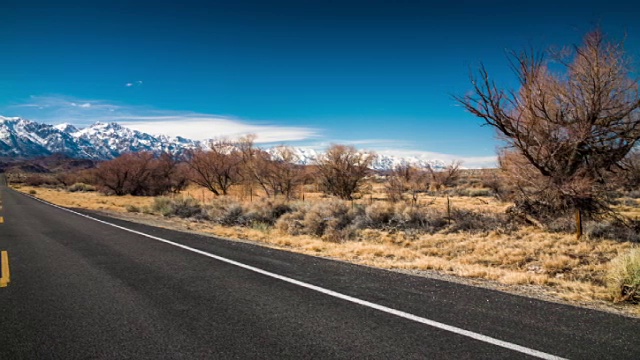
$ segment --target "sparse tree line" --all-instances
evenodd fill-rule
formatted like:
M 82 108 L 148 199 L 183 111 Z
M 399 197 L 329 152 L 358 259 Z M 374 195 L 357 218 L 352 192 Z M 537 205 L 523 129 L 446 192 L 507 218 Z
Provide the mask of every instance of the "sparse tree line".
M 158 155 L 149 152 L 127 153 L 113 160 L 101 162 L 96 168 L 67 173 L 61 173 L 53 177 L 34 175 L 28 176 L 22 181 L 30 185 L 61 185 L 80 190 L 86 189 L 79 184 L 85 184 L 104 193 L 113 195 L 156 196 L 179 193 L 191 183 L 199 185 L 217 196 L 229 195 L 232 187 L 246 189 L 254 195 L 269 198 L 281 197 L 287 200 L 301 198 L 303 186 L 315 184 L 315 189 L 329 196 L 333 196 L 343 200 L 352 200 L 362 197 L 365 192 L 371 192 L 369 182 L 386 179 L 385 192 L 389 200 L 393 202 L 412 199 L 416 203 L 418 193 L 439 190 L 454 186 L 459 177 L 460 162 L 453 162 L 444 168 L 420 167 L 404 164 L 382 174 L 371 169 L 376 157 L 375 153 L 340 144 L 333 145 L 311 165 L 300 165 L 295 150 L 286 146 L 280 146 L 267 151 L 255 145 L 255 136 L 251 135 L 235 141 L 227 140 L 212 141 L 207 148 L 194 149 L 179 155 L 164 153 Z M 374 181 L 373 175 L 381 175 Z

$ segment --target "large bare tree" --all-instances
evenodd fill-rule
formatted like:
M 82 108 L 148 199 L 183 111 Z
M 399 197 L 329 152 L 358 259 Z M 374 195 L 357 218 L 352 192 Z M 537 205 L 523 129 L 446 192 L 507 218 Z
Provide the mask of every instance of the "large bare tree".
M 520 194 L 527 199 L 545 203 L 556 210 L 576 209 L 580 213 L 595 215 L 609 209 L 602 197 L 606 184 L 607 174 L 614 170 L 634 146 L 640 137 L 640 99 L 637 79 L 631 77 L 632 69 L 622 44 L 608 41 L 599 29 L 586 34 L 581 45 L 566 49 L 552 56 L 554 72 L 550 67 L 549 56 L 526 52 L 512 56 L 512 66 L 520 85 L 518 91 L 510 91 L 497 86 L 491 79 L 486 69 L 481 66 L 478 77 L 472 77 L 473 93 L 455 98 L 470 112 L 483 119 L 487 125 L 494 127 L 506 144 L 501 154 L 501 161 L 506 171 L 519 179 Z
M 364 179 L 370 172 L 370 168 L 376 157 L 375 153 L 358 151 L 356 147 L 336 144 L 330 147 L 325 153 L 317 159 L 318 177 L 320 184 L 325 192 L 338 197 L 342 199 L 351 200 L 356 192 L 360 189 Z
M 190 179 L 195 183 L 206 188 L 216 195 L 227 195 L 231 186 L 242 182 L 242 156 L 235 143 L 225 140 L 216 140 L 209 143 L 209 150 L 198 148 L 187 153 L 187 163 L 191 171 Z

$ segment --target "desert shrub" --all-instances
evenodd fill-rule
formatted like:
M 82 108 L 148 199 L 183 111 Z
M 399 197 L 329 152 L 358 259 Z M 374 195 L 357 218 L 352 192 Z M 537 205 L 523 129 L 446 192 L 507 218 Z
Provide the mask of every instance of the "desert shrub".
M 468 190 L 468 195 L 466 196 L 475 197 L 487 197 L 495 195 L 491 189 L 474 188 Z
M 272 224 L 256 221 L 257 222 L 252 222 L 251 225 L 250 225 L 252 229 L 260 231 L 264 233 L 270 233 L 272 228 Z
M 459 209 L 454 209 L 451 213 L 451 222 L 449 226 L 446 230 L 447 233 L 451 233 L 464 231 L 469 232 L 482 232 L 498 230 L 509 232 L 515 229 L 514 224 L 508 220 L 507 215 L 485 212 L 481 212 Z
M 232 198 L 225 196 L 220 196 L 213 199 L 205 208 L 207 216 L 211 221 L 224 225 L 230 226 L 235 225 L 244 225 L 248 223 L 247 219 L 245 217 L 246 210 L 244 209 L 242 205 Z
M 226 208 L 224 212 L 215 220 L 223 225 L 231 226 L 232 225 L 246 225 L 247 223 L 244 218 L 245 210 L 241 205 L 236 203 Z
M 37 191 L 33 189 L 31 189 L 30 191 L 29 189 L 29 194 L 33 195 L 37 194 Z
M 635 248 L 625 254 L 620 255 L 611 262 L 607 277 L 608 286 L 613 299 L 618 302 L 625 301 L 635 303 L 640 302 L 640 248 Z
M 129 204 L 128 206 L 127 204 L 125 208 L 127 212 L 136 213 L 137 213 L 141 212 L 140 208 L 134 205 Z
M 303 222 L 306 212 L 306 211 L 301 208 L 296 209 L 298 210 L 283 215 L 275 222 L 275 227 L 278 231 L 292 235 L 299 235 L 304 233 L 304 227 Z
M 347 227 L 350 223 L 353 217 L 350 213 L 350 208 L 345 201 L 332 200 L 331 201 L 318 203 L 308 209 L 303 220 L 304 229 L 307 234 L 318 236 L 320 237 L 324 235 L 327 230 L 341 230 Z
M 275 226 L 279 231 L 294 235 L 298 235 L 305 234 L 320 237 L 324 240 L 336 242 L 340 242 L 354 237 L 357 229 L 353 225 L 353 220 L 364 215 L 364 210 L 360 207 L 353 207 L 347 202 L 333 199 L 333 200 L 307 205 L 302 204 L 298 206 L 290 212 L 284 214 L 276 221 Z
M 550 219 L 546 225 L 545 229 L 550 232 L 555 233 L 576 233 L 576 226 L 575 215 L 571 214 L 572 215 L 561 215 L 554 219 Z
M 247 212 L 245 218 L 248 223 L 252 223 L 256 222 L 263 223 L 273 226 L 282 215 L 292 212 L 294 208 L 289 204 L 283 201 L 270 198 L 267 198 L 260 201 L 252 203 Z
M 182 218 L 189 218 L 193 217 L 202 218 L 203 216 L 203 210 L 198 200 L 191 197 L 177 197 L 171 201 L 170 206 L 171 210 L 170 214 Z
M 629 191 L 626 195 L 631 198 L 637 199 L 640 198 L 640 190 L 631 190 L 633 191 Z
M 409 206 L 403 203 L 395 205 L 394 211 L 395 213 L 392 221 L 399 229 L 423 229 L 428 232 L 433 232 L 440 228 L 446 222 L 443 217 L 438 211 L 424 207 Z
M 626 224 L 620 221 L 612 220 L 614 221 L 593 221 L 587 222 L 584 226 L 584 234 L 590 239 L 606 239 L 620 241 L 640 242 L 640 235 L 634 228 L 633 224 Z
M 166 197 L 156 197 L 150 209 L 151 212 L 160 214 L 166 217 L 174 216 L 182 218 L 187 218 L 206 219 L 208 218 L 199 201 L 191 197 L 177 197 L 173 199 Z
M 74 183 L 73 185 L 69 186 L 67 190 L 70 192 L 92 192 L 96 190 L 97 189 L 93 186 L 88 184 L 82 183 Z
M 376 202 L 368 206 L 367 206 L 365 210 L 367 227 L 378 228 L 384 228 L 390 226 L 395 216 L 395 212 L 394 205 L 387 202 Z
M 486 188 L 476 188 L 460 187 L 449 190 L 448 194 L 453 196 L 474 197 L 487 197 L 494 196 L 494 192 L 490 189 Z
M 162 215 L 165 216 L 170 216 L 172 210 L 171 205 L 172 200 L 170 198 L 166 197 L 155 197 L 153 203 L 150 208 L 153 213 L 157 213 Z

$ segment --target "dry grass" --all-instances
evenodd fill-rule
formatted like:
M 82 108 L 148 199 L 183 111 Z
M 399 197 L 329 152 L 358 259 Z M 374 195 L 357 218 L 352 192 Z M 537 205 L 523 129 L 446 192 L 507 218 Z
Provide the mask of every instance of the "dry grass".
M 61 189 L 55 189 L 39 187 L 21 186 L 16 189 L 27 194 L 31 191 L 36 191 L 35 196 L 42 199 L 55 204 L 66 207 L 105 211 L 120 212 L 127 212 L 127 206 L 134 206 L 141 208 L 150 206 L 153 202 L 153 198 L 149 197 L 121 196 L 107 196 L 97 192 L 75 192 L 71 193 Z
M 302 253 L 334 258 L 365 265 L 412 272 L 433 271 L 443 274 L 468 278 L 486 280 L 507 286 L 506 290 L 525 287 L 536 295 L 612 309 L 612 294 L 606 285 L 606 277 L 612 259 L 632 249 L 634 245 L 607 239 L 578 241 L 574 235 L 545 232 L 537 228 L 527 227 L 508 234 L 497 231 L 478 233 L 427 234 L 408 231 L 393 232 L 369 229 L 358 230 L 355 240 L 340 242 L 327 241 L 312 235 L 289 235 L 270 227 L 227 227 L 207 222 L 196 222 L 180 219 L 166 220 L 174 227 L 208 233 L 229 238 L 246 239 Z M 151 206 L 152 198 L 122 196 L 123 197 L 106 196 L 96 193 L 70 193 L 54 189 L 37 188 L 37 197 L 63 206 L 124 213 L 130 205 L 140 208 Z M 500 212 L 509 205 L 490 198 L 451 197 L 449 202 L 458 209 Z M 424 197 L 419 200 L 430 206 L 446 209 L 447 198 Z M 617 305 L 616 309 L 631 314 L 640 315 L 637 307 L 626 305 Z M 201 191 L 191 188 L 185 193 L 197 198 Z M 33 188 L 24 186 L 19 191 L 28 192 Z

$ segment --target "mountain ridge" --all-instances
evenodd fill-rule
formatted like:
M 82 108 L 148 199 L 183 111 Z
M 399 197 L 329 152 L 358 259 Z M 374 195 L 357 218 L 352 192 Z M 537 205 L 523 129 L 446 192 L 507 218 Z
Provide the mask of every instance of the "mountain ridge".
M 18 117 L 6 117 L 0 116 L 0 157 L 24 158 L 26 159 L 59 154 L 74 158 L 96 160 L 109 160 L 128 152 L 152 151 L 156 153 L 163 152 L 180 153 L 190 149 L 205 148 L 207 142 L 188 139 L 178 136 L 174 137 L 166 135 L 155 136 L 125 127 L 115 122 L 106 123 L 98 122 L 83 128 L 79 128 L 71 124 L 66 123 L 55 125 L 44 124 Z M 442 168 L 447 165 L 441 160 L 427 160 L 414 157 L 405 158 L 386 155 L 379 155 L 372 167 L 377 170 L 389 170 L 400 164 L 409 164 L 422 167 L 429 166 L 436 168 Z M 313 149 L 303 148 L 293 148 L 301 165 L 312 165 L 321 153 Z M 265 150 L 271 152 L 273 148 Z

